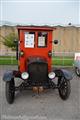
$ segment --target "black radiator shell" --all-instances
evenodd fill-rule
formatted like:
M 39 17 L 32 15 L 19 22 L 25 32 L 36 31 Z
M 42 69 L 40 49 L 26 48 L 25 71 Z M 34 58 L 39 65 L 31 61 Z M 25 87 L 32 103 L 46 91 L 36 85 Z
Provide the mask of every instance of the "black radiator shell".
M 48 83 L 48 64 L 45 62 L 33 62 L 28 65 L 29 81 L 30 80 L 32 85 L 40 85 L 38 86 L 42 85 L 46 85 L 44 84 Z

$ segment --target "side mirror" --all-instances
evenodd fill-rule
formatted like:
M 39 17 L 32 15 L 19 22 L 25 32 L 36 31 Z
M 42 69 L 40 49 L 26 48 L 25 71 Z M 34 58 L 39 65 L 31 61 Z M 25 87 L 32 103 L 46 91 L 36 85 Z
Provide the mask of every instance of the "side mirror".
M 58 44 L 58 40 L 54 40 L 53 42 L 55 45 Z

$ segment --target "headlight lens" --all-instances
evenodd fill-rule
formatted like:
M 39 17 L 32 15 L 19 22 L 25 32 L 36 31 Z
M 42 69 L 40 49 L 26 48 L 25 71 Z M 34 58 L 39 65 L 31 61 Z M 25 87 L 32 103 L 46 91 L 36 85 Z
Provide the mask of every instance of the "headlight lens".
M 55 74 L 54 72 L 50 72 L 48 75 L 48 76 L 50 79 L 54 79 L 56 75 Z
M 21 75 L 21 78 L 24 79 L 28 79 L 29 75 L 27 72 L 23 72 Z

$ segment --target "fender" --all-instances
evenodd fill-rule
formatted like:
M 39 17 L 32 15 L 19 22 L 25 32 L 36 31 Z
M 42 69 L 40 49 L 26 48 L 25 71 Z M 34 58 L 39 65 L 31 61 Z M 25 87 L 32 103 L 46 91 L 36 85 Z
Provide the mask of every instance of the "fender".
M 5 72 L 3 77 L 3 81 L 8 82 L 6 81 L 11 81 L 12 78 L 14 78 L 13 71 L 9 71 Z
M 72 73 L 70 71 L 63 69 L 58 69 L 54 70 L 54 71 L 56 75 L 56 77 L 65 77 L 66 80 L 71 80 L 73 77 Z

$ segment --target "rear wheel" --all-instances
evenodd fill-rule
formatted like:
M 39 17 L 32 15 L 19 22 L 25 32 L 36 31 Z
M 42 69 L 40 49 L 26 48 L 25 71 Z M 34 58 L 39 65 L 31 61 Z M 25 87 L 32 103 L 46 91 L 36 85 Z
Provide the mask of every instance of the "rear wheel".
M 75 68 L 76 73 L 79 77 L 80 76 L 80 72 L 79 68 Z
M 65 79 L 63 76 L 60 80 L 59 78 L 59 89 L 58 89 L 60 97 L 64 100 L 67 100 L 69 97 L 71 90 L 70 81 Z
M 15 92 L 15 87 L 14 78 L 12 78 L 11 81 L 6 82 L 6 92 L 5 90 L 6 94 L 6 99 L 9 104 L 12 104 L 14 102 Z

